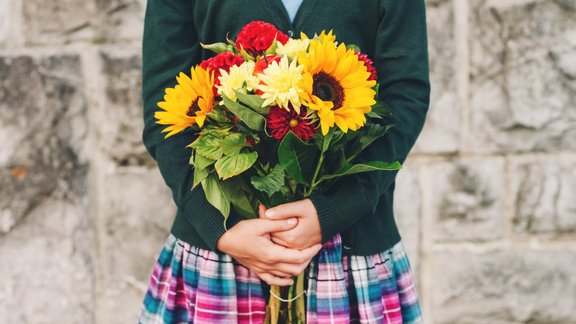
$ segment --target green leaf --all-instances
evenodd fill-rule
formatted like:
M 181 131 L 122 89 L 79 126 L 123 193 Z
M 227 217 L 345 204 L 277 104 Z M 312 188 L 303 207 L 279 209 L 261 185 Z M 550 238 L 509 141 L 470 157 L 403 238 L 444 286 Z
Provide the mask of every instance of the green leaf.
M 285 174 L 284 169 L 281 164 L 277 164 L 271 172 L 263 177 L 259 176 L 252 176 L 250 180 L 255 189 L 265 193 L 271 197 L 275 193 L 281 191 L 285 184 Z
M 194 161 L 194 166 L 196 170 L 201 170 L 206 168 L 211 165 L 215 163 L 215 160 L 209 159 L 199 154 L 195 154 Z
M 235 177 L 221 182 L 222 187 L 226 196 L 231 203 L 234 211 L 244 218 L 257 218 L 257 203 L 253 196 L 253 194 L 243 178 L 241 177 Z
M 278 148 L 278 156 L 280 164 L 284 167 L 286 173 L 299 183 L 304 185 L 308 185 L 313 173 L 315 167 L 317 163 L 318 150 L 315 146 L 304 142 L 293 133 L 290 130 L 284 138 Z
M 351 150 L 347 153 L 348 161 L 352 161 L 358 155 L 371 144 L 379 138 L 385 135 L 392 126 L 385 126 L 378 124 L 372 123 L 368 123 L 363 129 L 364 134 L 357 137 L 351 146 Z
M 215 168 L 217 172 L 219 177 L 224 180 L 229 178 L 240 174 L 249 169 L 255 162 L 257 160 L 258 154 L 257 152 L 252 152 L 248 153 L 241 153 L 234 155 L 229 156 L 225 156 L 218 160 L 215 164 Z
M 222 189 L 220 181 L 215 173 L 211 173 L 207 178 L 202 181 L 202 186 L 208 202 L 218 210 L 220 211 L 224 218 L 224 223 L 225 223 L 230 213 L 230 202 Z
M 371 107 L 371 113 L 369 114 L 375 114 L 381 117 L 381 118 L 386 117 L 391 117 L 393 116 L 389 108 L 385 103 L 381 101 L 377 101 L 377 103 Z
M 237 102 L 230 100 L 228 97 L 224 96 L 222 98 L 225 106 L 233 113 L 239 118 L 251 129 L 257 131 L 264 131 L 266 119 L 261 115 L 255 112 L 249 108 Z
M 207 113 L 207 116 L 218 123 L 227 123 L 231 122 L 230 118 L 229 118 L 224 110 L 216 108 Z
M 246 139 L 244 135 L 238 133 L 234 133 L 225 137 L 221 142 L 221 149 L 224 155 L 235 155 L 239 153 L 242 148 L 247 146 Z
M 340 177 L 351 174 L 373 171 L 392 171 L 401 169 L 401 165 L 398 161 L 390 163 L 381 161 L 373 161 L 360 164 L 350 164 L 345 166 L 333 174 L 329 175 L 325 175 L 321 177 L 319 181 L 323 181 L 326 180 Z
M 275 54 L 277 49 L 278 43 L 275 36 L 275 38 L 273 42 L 270 47 L 266 50 L 265 55 Z
M 217 42 L 219 43 L 207 44 L 200 43 L 203 49 L 209 50 L 217 54 L 228 51 L 231 49 L 229 45 L 225 43 L 221 42 Z
M 346 44 L 346 48 L 349 50 L 351 49 L 355 51 L 356 52 L 361 52 L 361 51 L 360 47 L 354 44 Z
M 205 133 L 207 134 L 202 135 L 189 146 L 194 149 L 196 153 L 205 157 L 213 160 L 217 160 L 221 157 L 223 153 L 220 147 L 220 140 L 222 139 L 210 133 Z
M 237 90 L 236 95 L 239 101 L 246 105 L 253 110 L 258 113 L 263 115 L 267 115 L 268 114 L 270 109 L 269 106 L 263 107 L 262 106 L 264 102 L 264 99 L 257 95 L 253 95 L 247 94 L 241 91 Z
M 251 55 L 244 49 L 242 48 L 239 53 L 243 58 L 246 61 L 255 61 L 255 58 Z
M 334 135 L 334 128 L 333 128 L 329 130 L 329 131 L 323 139 L 322 149 L 322 153 L 323 153 L 327 152 L 330 146 L 330 143 Z
M 193 184 L 192 188 L 194 188 L 208 177 L 210 173 L 210 169 L 209 168 L 205 168 L 203 169 L 194 169 Z

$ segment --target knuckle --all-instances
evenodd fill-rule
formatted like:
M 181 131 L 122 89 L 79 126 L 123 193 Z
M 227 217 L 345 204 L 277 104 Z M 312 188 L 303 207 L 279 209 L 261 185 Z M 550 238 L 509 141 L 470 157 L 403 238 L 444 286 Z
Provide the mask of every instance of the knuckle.
M 269 264 L 274 262 L 275 260 L 275 255 L 272 253 L 268 251 L 267 252 L 266 251 L 262 257 L 262 261 L 265 263 Z

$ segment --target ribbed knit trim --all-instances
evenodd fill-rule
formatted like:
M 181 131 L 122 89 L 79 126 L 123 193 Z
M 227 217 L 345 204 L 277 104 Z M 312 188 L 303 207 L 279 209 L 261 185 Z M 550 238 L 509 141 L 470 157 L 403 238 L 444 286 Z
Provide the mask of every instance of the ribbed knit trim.
M 215 251 L 217 250 L 216 246 L 219 239 L 225 232 L 223 215 L 215 208 L 207 202 L 204 192 L 201 187 L 197 187 L 194 191 L 190 199 L 187 203 L 183 210 L 185 219 L 192 220 L 192 224 L 210 250 Z M 202 217 L 193 217 L 196 214 Z
M 367 214 L 370 209 L 368 202 L 357 181 L 341 186 L 338 191 L 332 194 L 324 194 L 324 193 L 313 195 L 310 198 L 316 208 L 318 214 L 322 235 L 322 243 L 326 242 L 343 229 L 350 226 L 360 217 Z M 348 226 L 342 226 L 343 222 L 348 222 Z

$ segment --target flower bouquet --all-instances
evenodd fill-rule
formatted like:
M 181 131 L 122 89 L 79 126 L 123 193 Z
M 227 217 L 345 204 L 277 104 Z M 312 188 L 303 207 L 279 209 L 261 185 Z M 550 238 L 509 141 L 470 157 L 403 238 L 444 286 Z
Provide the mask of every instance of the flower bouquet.
M 232 210 L 245 218 L 257 218 L 259 202 L 269 207 L 304 198 L 327 189 L 339 178 L 355 173 L 399 169 L 400 163 L 379 161 L 358 162 L 359 154 L 376 140 L 385 134 L 391 126 L 385 122 L 391 117 L 384 104 L 376 100 L 378 89 L 377 77 L 373 62 L 354 45 L 337 42 L 334 33 L 323 31 L 311 38 L 304 34 L 298 39 L 288 37 L 269 23 L 255 21 L 244 26 L 234 41 L 201 45 L 217 54 L 213 57 L 205 60 L 191 69 L 191 74 L 179 73 L 176 86 L 165 90 L 164 100 L 157 104 L 162 109 L 155 113 L 157 123 L 168 126 L 163 130 L 167 138 L 191 127 L 197 136 L 188 147 L 191 151 L 190 163 L 194 169 L 193 187 L 202 186 L 208 202 L 221 212 L 224 225 Z M 267 322 L 305 323 L 304 273 L 295 279 L 293 286 L 286 290 L 272 286 L 266 317 Z

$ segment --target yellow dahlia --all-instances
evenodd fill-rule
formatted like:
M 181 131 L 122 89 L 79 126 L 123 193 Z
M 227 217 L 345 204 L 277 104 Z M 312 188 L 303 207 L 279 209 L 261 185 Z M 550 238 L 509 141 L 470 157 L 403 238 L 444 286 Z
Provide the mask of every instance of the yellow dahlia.
M 254 75 L 254 71 L 255 63 L 251 61 L 247 61 L 238 66 L 231 66 L 229 72 L 222 69 L 220 70 L 221 74 L 219 78 L 220 84 L 217 88 L 220 95 L 224 95 L 233 101 L 237 101 L 236 91 L 246 86 L 247 91 L 251 91 L 255 89 L 259 82 L 259 78 Z
M 296 59 L 289 62 L 289 58 L 284 56 L 278 61 L 272 61 L 269 65 L 260 75 L 261 84 L 257 88 L 262 92 L 261 98 L 265 99 L 263 106 L 268 106 L 274 104 L 288 110 L 290 109 L 289 103 L 299 114 L 301 105 L 309 98 L 308 92 L 304 90 L 303 85 L 307 84 L 306 79 L 303 74 L 303 66 L 298 65 Z
M 286 56 L 290 58 L 297 58 L 299 54 L 304 52 L 308 49 L 309 43 L 309 39 L 305 38 L 301 39 L 296 39 L 291 38 L 284 44 L 278 41 L 277 44 L 276 54 L 280 56 Z
M 349 130 L 357 130 L 365 124 L 366 120 L 365 114 L 371 111 L 371 106 L 376 103 L 374 87 L 377 81 L 369 80 L 371 74 L 367 70 L 365 64 L 359 58 L 352 49 L 348 50 L 344 44 L 336 45 L 330 31 L 327 35 L 323 32 L 321 38 L 311 40 L 308 52 L 299 55 L 298 61 L 312 77 L 303 79 L 307 81 L 305 88 L 310 94 L 310 99 L 308 103 L 310 109 L 317 111 L 323 135 L 327 134 L 328 130 L 336 124 L 344 133 Z
M 212 110 L 214 102 L 213 87 L 214 81 L 213 72 L 197 66 L 191 69 L 191 78 L 182 72 L 176 77 L 177 85 L 173 88 L 166 88 L 163 100 L 157 104 L 162 110 L 154 113 L 158 124 L 170 126 L 163 129 L 161 133 L 167 133 L 165 139 L 195 124 L 202 126 L 206 118 L 206 114 Z

